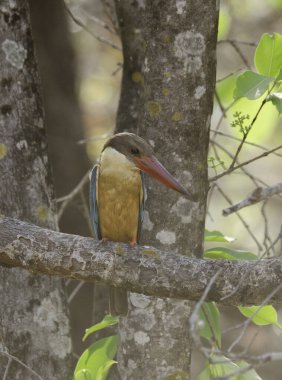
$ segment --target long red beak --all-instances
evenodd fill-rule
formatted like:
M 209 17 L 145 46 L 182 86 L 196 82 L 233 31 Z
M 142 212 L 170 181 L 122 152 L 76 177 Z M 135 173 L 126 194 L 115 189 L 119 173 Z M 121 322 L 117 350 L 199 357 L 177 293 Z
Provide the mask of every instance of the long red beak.
M 147 156 L 145 157 L 135 157 L 133 158 L 137 167 L 144 172 L 150 175 L 154 178 L 168 187 L 176 191 L 185 195 L 190 195 L 187 191 L 167 170 L 157 159 L 157 158 L 153 156 L 149 157 Z

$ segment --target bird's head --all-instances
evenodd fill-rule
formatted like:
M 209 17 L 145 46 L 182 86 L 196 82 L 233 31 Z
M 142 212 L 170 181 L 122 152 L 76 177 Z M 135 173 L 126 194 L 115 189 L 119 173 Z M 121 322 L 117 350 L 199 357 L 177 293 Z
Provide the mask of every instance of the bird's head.
M 123 132 L 125 133 L 120 133 L 113 136 L 105 143 L 103 150 L 105 150 L 108 146 L 114 149 L 125 156 L 129 160 L 135 164 L 137 168 L 151 176 L 168 187 L 176 191 L 185 195 L 189 195 L 185 189 L 167 170 L 158 160 L 155 156 L 152 147 L 143 139 L 135 134 L 129 133 Z

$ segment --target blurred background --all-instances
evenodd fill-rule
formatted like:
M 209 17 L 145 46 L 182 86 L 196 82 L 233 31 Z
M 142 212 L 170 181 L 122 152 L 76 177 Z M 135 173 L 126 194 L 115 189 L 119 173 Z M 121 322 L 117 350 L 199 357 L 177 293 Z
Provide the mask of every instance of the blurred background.
M 105 139 L 115 130 L 115 118 L 118 105 L 122 72 L 122 50 L 113 2 L 105 0 L 70 0 L 64 3 L 60 0 L 39 1 L 30 0 L 32 23 L 41 75 L 44 94 L 50 153 L 58 201 L 60 230 L 91 237 L 89 225 L 87 182 L 85 175 L 98 158 Z M 242 136 L 237 129 L 231 127 L 234 113 L 239 110 L 253 118 L 262 100 L 250 101 L 244 98 L 232 105 L 236 75 L 245 70 L 254 68 L 253 60 L 255 48 L 263 33 L 282 32 L 282 0 L 247 0 L 240 2 L 233 0 L 222 0 L 220 7 L 217 80 L 217 88 L 211 127 L 211 145 L 209 158 L 210 176 L 215 175 L 230 164 Z M 222 216 L 222 209 L 243 199 L 258 186 L 271 186 L 281 181 L 282 152 L 278 151 L 245 167 L 247 172 L 238 171 L 219 180 L 210 190 L 206 227 L 210 230 L 219 230 L 226 235 L 236 237 L 231 247 L 246 250 L 261 255 L 275 255 L 282 252 L 278 237 L 282 222 L 282 198 L 277 196 L 266 202 L 243 209 L 238 215 Z M 68 289 L 75 354 L 80 355 L 84 347 L 81 340 L 85 329 L 101 319 L 106 312 L 105 290 L 102 285 L 68 281 L 66 285 Z M 239 156 L 239 161 L 243 162 L 277 146 L 282 143 L 282 126 L 278 113 L 272 104 L 267 104 L 263 109 L 247 139 L 254 145 L 245 144 Z M 269 351 L 281 351 L 282 341 L 281 331 L 271 327 L 258 328 L 252 324 L 247 332 L 241 346 L 248 343 L 254 334 L 258 333 L 253 348 L 253 354 Z M 264 379 L 281 380 L 282 363 L 276 362 L 261 366 L 258 372 Z M 224 329 L 243 320 L 235 308 L 223 308 L 222 323 Z M 195 352 L 193 365 L 195 376 L 200 371 L 202 363 L 200 356 Z M 236 335 L 226 334 L 226 344 L 230 343 Z M 75 196 L 67 197 L 78 185 L 79 190 Z M 131 78 L 137 83 L 142 79 L 137 75 Z M 282 323 L 282 311 L 278 318 Z

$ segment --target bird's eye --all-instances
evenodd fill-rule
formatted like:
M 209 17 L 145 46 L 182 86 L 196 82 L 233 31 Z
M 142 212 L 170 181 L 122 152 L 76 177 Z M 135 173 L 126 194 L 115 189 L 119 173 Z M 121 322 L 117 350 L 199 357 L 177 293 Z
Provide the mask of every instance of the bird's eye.
M 131 148 L 130 150 L 133 155 L 138 155 L 140 152 L 138 148 Z

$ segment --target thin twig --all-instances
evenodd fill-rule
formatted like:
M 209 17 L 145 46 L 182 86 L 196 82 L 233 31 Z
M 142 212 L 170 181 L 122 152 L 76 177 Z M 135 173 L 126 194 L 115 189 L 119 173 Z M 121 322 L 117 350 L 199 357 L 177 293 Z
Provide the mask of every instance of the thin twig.
M 40 380 L 44 380 L 43 379 L 40 375 L 27 365 L 19 359 L 13 355 L 10 354 L 10 353 L 0 350 L 0 355 L 6 356 L 8 358 L 13 360 L 18 363 L 25 368 L 36 377 Z
M 212 129 L 209 130 L 212 132 L 213 132 L 218 135 L 230 138 L 230 139 L 241 142 L 241 138 L 239 138 L 230 134 L 219 131 Z M 269 149 L 259 144 L 254 143 L 246 140 L 245 143 L 246 144 L 252 146 L 253 146 L 262 150 L 267 151 Z M 282 157 L 282 154 L 281 154 L 274 152 L 273 155 L 280 157 Z
M 203 349 L 200 338 L 198 333 L 198 329 L 199 313 L 201 308 L 207 297 L 210 290 L 211 290 L 212 286 L 221 272 L 223 270 L 219 270 L 210 280 L 203 293 L 200 299 L 196 304 L 192 313 L 190 317 L 189 322 L 190 333 L 195 345 L 203 354 L 206 358 L 208 357 Z
M 84 144 L 88 142 L 97 141 L 103 140 L 112 135 L 112 132 L 109 132 L 96 136 L 91 137 L 86 139 L 82 139 L 77 142 L 78 145 L 80 145 Z
M 225 115 L 225 109 L 219 97 L 217 90 L 215 90 L 215 97 L 217 101 L 223 115 Z
M 119 46 L 103 37 L 97 35 L 83 23 L 80 19 L 75 16 L 67 6 L 65 3 L 65 8 L 71 19 L 78 25 L 87 32 L 93 37 L 100 42 L 105 44 L 116 50 L 121 51 L 122 51 L 122 48 Z
M 268 257 L 270 257 L 270 249 L 268 246 L 268 242 L 270 243 L 270 247 L 272 246 L 272 242 L 269 233 L 269 226 L 268 219 L 266 213 L 266 207 L 268 200 L 267 198 L 263 203 L 261 208 L 261 212 L 262 218 L 264 222 L 264 235 L 263 244 L 265 248 L 265 252 L 269 253 L 268 254 Z M 273 249 L 273 253 L 274 255 L 274 251 Z
M 262 102 L 258 110 L 252 120 L 246 132 L 244 132 L 243 138 L 241 142 L 238 147 L 234 157 L 234 159 L 230 166 L 230 170 L 234 166 L 237 158 L 245 142 L 248 135 L 252 129 L 252 128 L 258 117 L 263 107 L 266 103 L 268 101 L 268 97 L 271 92 L 275 86 L 277 82 L 273 82 L 275 83 L 268 89 L 267 93 Z
M 260 184 L 264 186 L 268 186 L 265 182 L 258 178 L 252 175 L 246 168 L 242 167 L 240 169 L 244 175 L 246 175 L 256 187 L 259 183 Z M 228 155 L 232 160 L 234 156 L 222 145 L 217 142 L 218 141 L 212 140 L 211 141 L 212 144 L 217 146 L 220 149 L 227 155 Z M 239 165 L 239 162 L 237 158 L 237 162 Z
M 228 104 L 230 105 L 224 108 L 224 111 L 219 119 L 215 128 L 215 130 L 216 132 L 219 128 L 224 118 L 226 118 L 227 113 L 235 104 L 238 100 L 238 99 L 233 100 L 230 104 Z
M 112 76 L 118 75 L 117 74 L 121 69 L 122 71 L 123 65 L 123 64 L 119 62 L 118 64 L 117 62 L 117 68 L 111 73 L 111 77 Z
M 71 303 L 73 299 L 81 288 L 83 288 L 81 287 L 86 284 L 85 283 L 84 281 L 80 281 L 73 291 L 72 292 L 68 298 L 67 301 L 70 304 Z
M 257 315 L 262 308 L 263 306 L 267 305 L 274 295 L 282 288 L 282 284 L 281 284 L 275 288 L 264 300 L 259 306 L 255 312 L 245 321 L 244 326 L 242 330 L 238 336 L 232 343 L 229 347 L 227 351 L 229 353 L 233 350 L 240 341 L 245 334 L 247 328 L 250 324 L 251 323 L 253 318 Z
M 114 29 L 104 21 L 90 14 L 87 14 L 88 18 L 94 22 L 95 23 L 101 26 L 106 30 L 111 33 L 115 35 L 117 34 L 115 29 Z
M 75 196 L 81 192 L 85 184 L 88 183 L 89 179 L 89 176 L 90 172 L 87 172 L 83 177 L 78 184 L 68 195 L 61 197 L 57 199 L 57 203 L 62 203 L 58 213 L 58 219 L 60 219 L 64 211 L 68 204 Z
M 221 78 L 217 79 L 216 83 L 219 83 L 225 80 L 238 73 L 242 71 L 242 69 L 240 68 L 233 72 L 228 74 L 225 76 Z
M 10 356 L 8 359 L 8 363 L 7 363 L 3 377 L 3 379 L 1 380 L 7 380 L 7 377 L 10 366 L 12 362 L 12 358 Z
M 205 309 L 205 303 L 204 303 L 201 308 L 207 322 L 212 334 L 214 342 L 217 348 L 220 349 L 220 344 L 217 339 L 213 326 Z
M 274 152 L 282 148 L 282 145 L 279 145 L 279 146 L 271 150 L 253 158 L 242 163 L 236 166 L 230 167 L 229 169 L 222 173 L 216 176 L 210 178 L 209 181 L 211 182 L 215 181 L 224 176 L 229 174 L 238 169 L 255 161 L 261 158 L 265 157 Z M 234 162 L 236 162 L 235 160 Z M 234 157 L 235 159 L 235 156 Z M 237 157 L 236 158 L 237 160 Z
M 224 40 L 220 40 L 219 39 L 218 44 L 225 43 L 233 43 L 245 45 L 255 47 L 257 47 L 258 44 L 254 42 L 243 41 L 234 39 L 226 39 Z
M 246 140 L 248 135 L 252 128 L 257 118 L 263 107 L 266 103 L 266 97 L 262 102 L 260 106 L 248 128 L 246 132 L 244 132 L 243 137 L 240 143 L 234 156 L 234 158 L 230 166 L 230 168 L 231 170 L 234 166 L 236 162 L 238 156 Z
M 251 68 L 246 58 L 239 47 L 237 46 L 237 42 L 233 41 L 230 41 L 230 44 L 239 56 L 240 57 L 242 61 L 249 70 L 251 69 Z
M 250 206 L 267 199 L 282 192 L 282 183 L 278 183 L 278 184 L 265 188 L 259 187 L 254 190 L 248 197 L 234 205 L 223 210 L 222 215 L 227 216 L 243 208 Z
M 275 246 L 282 238 L 282 225 L 279 233 L 276 238 L 272 243 L 265 251 L 262 256 L 263 257 L 267 256 L 269 251 L 271 250 L 269 249 L 273 249 L 273 251 Z M 274 253 L 275 255 L 275 252 Z
M 228 374 L 221 376 L 213 378 L 213 380 L 227 380 L 231 378 L 237 378 L 238 375 L 242 375 L 242 374 L 247 372 L 251 370 L 253 367 L 253 365 L 249 364 L 244 367 L 239 368 L 239 369 L 228 373 Z
M 261 245 L 254 234 L 251 230 L 249 226 L 245 221 L 243 217 L 238 213 L 236 213 L 236 214 L 245 228 L 248 232 L 257 245 L 260 252 L 262 250 L 262 246 Z M 230 205 L 232 205 L 232 201 L 231 200 L 225 192 L 217 185 L 216 186 L 217 188 L 220 193 Z

